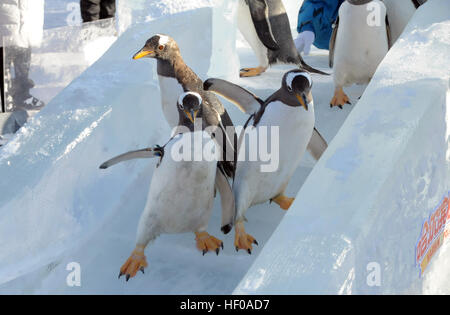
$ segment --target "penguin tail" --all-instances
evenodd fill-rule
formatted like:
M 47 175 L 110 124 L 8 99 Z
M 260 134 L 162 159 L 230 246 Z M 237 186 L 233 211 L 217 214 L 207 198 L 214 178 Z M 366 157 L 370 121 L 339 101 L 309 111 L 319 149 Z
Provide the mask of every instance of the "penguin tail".
M 221 231 L 225 234 L 227 234 L 232 230 L 233 226 L 233 224 L 231 223 L 228 224 L 221 227 Z
M 234 162 L 230 161 L 221 161 L 220 163 L 219 161 L 219 166 L 227 178 L 234 179 L 235 171 L 235 166 Z
M 325 75 L 329 76 L 330 74 L 314 68 L 308 65 L 299 54 L 300 62 L 300 64 L 298 65 L 301 70 L 305 70 L 311 73 L 322 74 L 320 75 Z

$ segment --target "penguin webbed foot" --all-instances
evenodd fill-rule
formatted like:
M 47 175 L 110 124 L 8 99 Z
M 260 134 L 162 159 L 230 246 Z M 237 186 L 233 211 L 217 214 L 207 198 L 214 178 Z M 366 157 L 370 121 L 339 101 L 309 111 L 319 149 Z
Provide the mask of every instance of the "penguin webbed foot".
M 252 77 L 261 75 L 265 70 L 267 70 L 262 67 L 257 67 L 255 68 L 244 68 L 240 70 L 240 77 Z
M 345 93 L 342 88 L 336 88 L 335 91 L 335 93 L 330 103 L 330 108 L 333 108 L 331 107 L 336 106 L 340 108 L 341 109 L 343 109 L 343 105 L 348 104 L 348 105 L 352 105 L 349 98 Z
M 234 243 L 236 251 L 238 251 L 241 249 L 245 250 L 249 254 L 251 254 L 253 249 L 252 244 L 257 245 L 259 245 L 255 238 L 251 235 L 246 233 L 245 230 L 243 222 L 240 222 L 236 224 L 235 229 L 235 241 Z
M 279 205 L 281 209 L 286 210 L 288 210 L 292 204 L 294 202 L 295 198 L 285 197 L 287 196 L 281 195 L 270 200 L 270 202 L 274 202 Z
M 223 242 L 220 240 L 211 235 L 206 232 L 197 232 L 195 233 L 196 237 L 195 239 L 196 241 L 196 245 L 198 249 L 202 252 L 202 255 L 205 255 L 208 251 L 212 251 L 216 253 L 216 255 L 218 255 L 220 251 L 220 247 L 223 251 Z
M 120 272 L 118 278 L 119 278 L 124 275 L 126 276 L 126 281 L 127 281 L 131 278 L 132 278 L 136 275 L 138 271 L 140 271 L 144 274 L 144 269 L 148 266 L 145 255 L 144 254 L 144 249 L 140 247 L 136 247 L 136 248 L 132 253 L 125 263 L 124 263 L 120 269 Z

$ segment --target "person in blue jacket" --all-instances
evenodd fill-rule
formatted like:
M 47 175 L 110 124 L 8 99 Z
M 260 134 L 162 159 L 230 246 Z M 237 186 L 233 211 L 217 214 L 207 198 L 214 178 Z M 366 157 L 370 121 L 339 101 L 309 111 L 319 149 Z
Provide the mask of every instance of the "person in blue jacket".
M 336 20 L 340 5 L 346 0 L 304 0 L 299 12 L 297 30 L 299 34 L 295 41 L 297 49 L 307 55 L 309 54 L 312 45 L 313 45 L 320 49 L 329 49 L 329 43 L 332 32 L 332 23 Z

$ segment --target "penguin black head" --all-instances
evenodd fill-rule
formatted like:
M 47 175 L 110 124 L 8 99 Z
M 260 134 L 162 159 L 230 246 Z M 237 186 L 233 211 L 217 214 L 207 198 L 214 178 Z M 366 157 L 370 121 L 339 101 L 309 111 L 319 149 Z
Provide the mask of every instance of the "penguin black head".
M 312 79 L 309 73 L 301 70 L 296 69 L 288 72 L 284 75 L 282 82 L 282 89 L 291 103 L 300 105 L 306 110 L 308 110 L 308 105 L 312 100 L 311 90 L 312 86 Z
M 190 123 L 194 124 L 196 119 L 201 116 L 202 112 L 202 97 L 198 93 L 194 92 L 186 92 L 181 94 L 178 100 L 177 105 L 178 110 L 180 117 L 180 121 L 184 121 L 190 124 Z
M 179 49 L 177 44 L 174 39 L 166 35 L 157 34 L 147 40 L 143 48 L 134 55 L 133 58 L 135 60 L 143 58 L 153 58 L 165 60 L 169 60 L 173 58 L 178 52 L 179 54 Z

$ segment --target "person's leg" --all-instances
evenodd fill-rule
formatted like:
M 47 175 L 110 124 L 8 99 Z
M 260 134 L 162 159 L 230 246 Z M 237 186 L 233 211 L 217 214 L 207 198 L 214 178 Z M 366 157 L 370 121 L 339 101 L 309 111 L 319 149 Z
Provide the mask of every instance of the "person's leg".
M 116 5 L 115 0 L 101 0 L 100 7 L 101 5 L 100 14 L 100 19 L 113 18 L 115 15 L 116 9 Z
M 29 91 L 33 86 L 28 79 L 29 70 L 31 58 L 31 49 L 19 47 L 14 47 L 12 51 L 13 53 L 12 57 L 12 61 L 14 69 L 14 78 L 12 84 L 12 90 L 13 102 L 14 106 L 20 106 L 29 96 Z
M 5 112 L 6 107 L 5 109 L 4 92 L 4 60 L 3 56 L 4 52 L 3 51 L 3 47 L 0 47 L 0 84 L 1 102 L 1 112 Z
M 80 7 L 82 19 L 84 23 L 87 22 L 95 21 L 99 19 L 100 19 L 100 13 L 101 9 L 100 6 L 101 0 L 80 0 Z
M 13 99 L 14 109 L 22 108 L 29 109 L 36 109 L 41 107 L 44 105 L 43 102 L 37 99 L 30 94 L 30 90 L 34 87 L 34 83 L 29 77 L 29 73 L 31 62 L 31 48 L 15 47 L 12 61 L 14 68 L 14 77 L 12 87 L 12 93 Z

